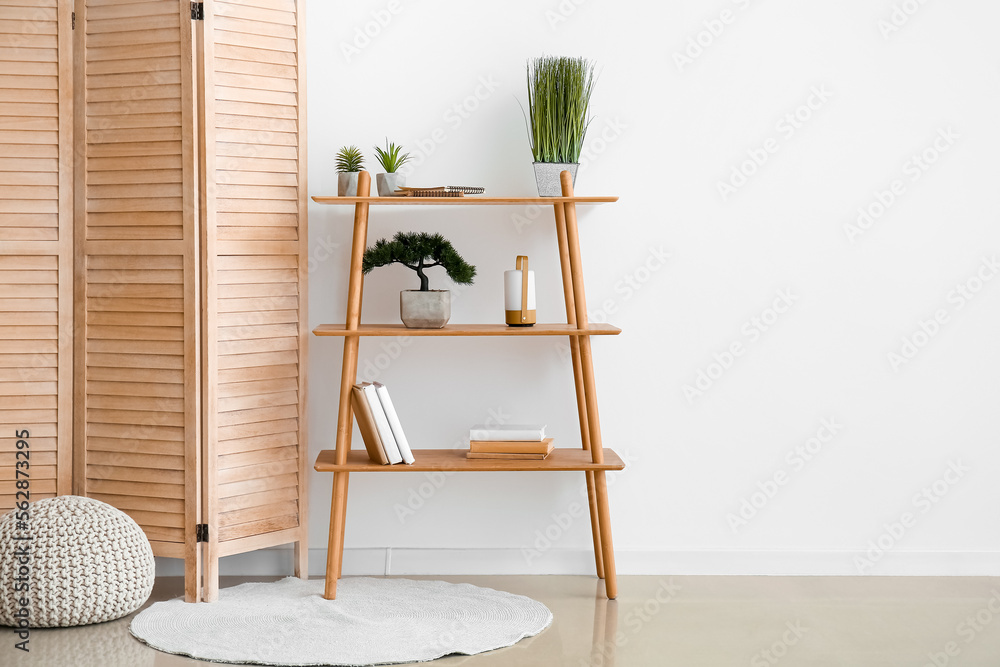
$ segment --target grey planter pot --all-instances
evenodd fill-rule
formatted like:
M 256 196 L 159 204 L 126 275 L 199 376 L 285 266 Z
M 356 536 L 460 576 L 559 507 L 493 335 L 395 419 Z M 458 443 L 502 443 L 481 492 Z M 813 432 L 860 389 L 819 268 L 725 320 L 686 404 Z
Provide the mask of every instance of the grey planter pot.
M 338 172 L 338 196 L 357 196 L 359 172 Z
M 413 290 L 406 290 L 400 292 L 400 317 L 406 327 L 414 328 L 438 329 L 445 326 L 449 320 L 451 315 L 450 300 L 450 290 L 431 290 L 427 291 Z
M 393 196 L 396 190 L 401 186 L 405 186 L 406 180 L 404 175 L 397 173 L 379 173 L 376 177 L 378 195 L 382 197 L 389 196 Z
M 538 192 L 540 196 L 546 197 L 551 196 L 561 196 L 562 194 L 560 175 L 562 171 L 567 170 L 571 173 L 574 186 L 579 163 L 546 163 L 534 162 L 533 164 Z

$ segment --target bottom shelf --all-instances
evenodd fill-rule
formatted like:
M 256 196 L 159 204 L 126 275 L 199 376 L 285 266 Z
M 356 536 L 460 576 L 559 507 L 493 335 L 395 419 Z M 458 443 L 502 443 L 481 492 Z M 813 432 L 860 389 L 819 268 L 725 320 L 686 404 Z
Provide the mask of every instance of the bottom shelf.
M 591 452 L 581 449 L 557 448 L 544 460 L 467 459 L 465 449 L 414 449 L 413 453 L 416 460 L 414 464 L 381 465 L 372 462 L 364 450 L 349 451 L 345 465 L 336 465 L 336 450 L 324 450 L 318 455 L 314 469 L 321 472 L 422 472 L 441 471 L 472 472 L 523 471 L 607 471 L 624 469 L 624 462 L 612 449 L 603 448 L 604 463 L 593 464 Z

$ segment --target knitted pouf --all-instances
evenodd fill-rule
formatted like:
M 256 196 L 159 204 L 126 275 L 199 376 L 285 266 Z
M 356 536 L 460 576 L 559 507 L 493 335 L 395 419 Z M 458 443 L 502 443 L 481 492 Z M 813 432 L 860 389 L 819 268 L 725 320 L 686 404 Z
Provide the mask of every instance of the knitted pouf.
M 154 581 L 155 567 L 152 549 L 142 529 L 126 514 L 104 502 L 76 496 L 62 496 L 33 502 L 29 505 L 27 528 L 18 525 L 16 509 L 0 518 L 0 625 L 16 626 L 22 615 L 20 602 L 22 598 L 28 601 L 29 627 L 67 627 L 107 621 L 122 617 L 138 609 L 149 597 Z M 22 558 L 18 553 L 26 544 L 29 550 L 28 592 L 20 591 Z

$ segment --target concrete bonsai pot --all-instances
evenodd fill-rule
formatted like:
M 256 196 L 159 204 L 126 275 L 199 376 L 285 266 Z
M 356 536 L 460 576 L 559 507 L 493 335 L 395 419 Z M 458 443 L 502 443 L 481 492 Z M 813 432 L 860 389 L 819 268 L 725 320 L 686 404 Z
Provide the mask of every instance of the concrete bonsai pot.
M 442 328 L 450 321 L 451 311 L 450 290 L 405 290 L 400 292 L 400 317 L 405 326 L 409 328 L 424 328 L 433 329 Z

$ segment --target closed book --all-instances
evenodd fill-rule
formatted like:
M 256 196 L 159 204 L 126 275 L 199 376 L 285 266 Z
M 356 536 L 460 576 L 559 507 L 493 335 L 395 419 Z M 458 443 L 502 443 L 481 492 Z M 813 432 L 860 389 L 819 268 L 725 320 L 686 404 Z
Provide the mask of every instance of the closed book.
M 521 425 L 513 424 L 497 426 L 477 425 L 470 430 L 470 441 L 533 441 L 540 442 L 545 439 L 545 425 Z
M 352 407 L 369 457 L 372 462 L 384 465 L 390 463 L 383 450 L 374 420 L 366 398 L 360 385 L 354 385 L 351 393 Z
M 493 459 L 516 460 L 544 460 L 549 454 L 528 454 L 506 453 L 478 452 L 467 452 L 466 459 Z
M 415 461 L 407 441 L 397 414 L 392 402 L 387 388 L 382 383 L 374 382 L 373 385 L 386 416 L 403 462 L 407 464 L 413 464 Z
M 527 441 L 484 441 L 478 440 L 470 441 L 470 451 L 477 453 L 507 453 L 530 454 L 546 454 L 552 451 L 554 447 L 553 442 L 553 438 L 549 437 L 539 442 Z
M 396 443 L 384 409 L 379 398 L 375 387 L 370 383 L 363 383 L 362 388 L 376 426 L 380 441 L 390 464 L 401 463 L 403 459 Z

